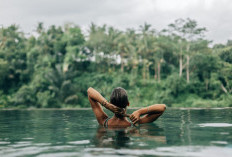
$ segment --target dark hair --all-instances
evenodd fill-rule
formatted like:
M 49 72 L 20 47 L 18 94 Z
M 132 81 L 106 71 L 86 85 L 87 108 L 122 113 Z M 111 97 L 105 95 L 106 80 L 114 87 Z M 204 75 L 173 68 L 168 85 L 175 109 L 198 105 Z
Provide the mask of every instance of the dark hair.
M 126 90 L 120 87 L 118 87 L 114 89 L 110 97 L 110 103 L 111 103 L 118 107 L 122 108 L 126 108 L 126 107 L 129 103 L 127 94 Z

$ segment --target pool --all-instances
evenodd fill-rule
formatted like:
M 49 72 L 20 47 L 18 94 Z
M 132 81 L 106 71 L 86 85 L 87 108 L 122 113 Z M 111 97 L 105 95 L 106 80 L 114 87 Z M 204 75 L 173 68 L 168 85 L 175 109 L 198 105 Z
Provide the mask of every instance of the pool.
M 161 118 L 150 124 L 144 124 L 137 128 L 117 129 L 106 129 L 98 126 L 97 122 L 91 109 L 67 110 L 0 110 L 0 157 L 29 156 L 47 157 L 62 156 L 78 156 L 82 157 L 101 156 L 110 157 L 123 156 L 127 157 L 142 156 L 202 156 L 216 157 L 221 156 L 225 157 L 232 155 L 232 109 L 174 109 L 168 108 Z M 134 110 L 127 110 L 130 113 Z

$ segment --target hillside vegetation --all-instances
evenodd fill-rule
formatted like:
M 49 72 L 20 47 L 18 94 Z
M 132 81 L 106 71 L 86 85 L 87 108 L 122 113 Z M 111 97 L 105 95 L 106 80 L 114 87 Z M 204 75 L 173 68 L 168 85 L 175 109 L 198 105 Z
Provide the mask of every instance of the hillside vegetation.
M 29 36 L 20 30 L 18 26 L 14 25 L 0 28 L 0 108 L 64 108 L 89 107 L 86 90 L 90 86 L 96 88 L 108 99 L 113 88 L 120 86 L 126 89 L 128 93 L 131 106 L 145 106 L 149 104 L 160 103 L 164 103 L 168 106 L 181 107 L 225 107 L 232 106 L 232 41 L 228 40 L 227 44 L 216 44 L 212 47 L 208 47 L 211 41 L 206 40 L 204 36 L 206 29 L 198 26 L 196 21 L 191 19 L 178 19 L 160 31 L 155 30 L 151 25 L 147 24 L 142 25 L 135 29 L 129 29 L 122 31 L 105 25 L 101 26 L 91 24 L 86 35 L 77 25 L 71 24 L 67 24 L 61 27 L 52 25 L 47 29 L 43 28 L 43 23 L 39 23 L 34 34 Z

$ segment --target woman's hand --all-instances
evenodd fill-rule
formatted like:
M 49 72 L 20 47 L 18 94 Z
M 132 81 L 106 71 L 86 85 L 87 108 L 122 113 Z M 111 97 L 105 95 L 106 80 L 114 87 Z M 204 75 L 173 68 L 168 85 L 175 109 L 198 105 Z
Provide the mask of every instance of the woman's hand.
M 136 124 L 140 119 L 140 115 L 139 111 L 135 111 L 130 115 L 129 119 L 130 117 L 130 120 L 134 123 L 132 124 Z
M 123 115 L 125 114 L 125 110 L 114 105 L 110 103 L 106 103 L 105 107 L 109 110 L 116 114 Z

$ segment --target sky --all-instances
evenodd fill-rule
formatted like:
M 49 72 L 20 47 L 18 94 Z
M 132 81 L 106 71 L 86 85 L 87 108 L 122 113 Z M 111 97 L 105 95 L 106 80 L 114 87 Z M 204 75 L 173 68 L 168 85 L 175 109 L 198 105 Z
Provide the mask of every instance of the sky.
M 34 32 L 38 23 L 39 22 L 43 22 L 46 28 L 47 27 L 54 24 L 57 25 L 63 25 L 66 23 L 73 23 L 79 25 L 83 30 L 87 30 L 91 23 L 92 22 L 98 25 L 106 24 L 110 26 L 113 26 L 119 29 L 124 30 L 128 28 L 133 28 L 138 29 L 141 24 L 142 26 L 145 22 L 152 25 L 152 27 L 159 31 L 167 27 L 168 24 L 173 23 L 175 19 L 182 18 L 190 18 L 197 21 L 199 27 L 206 27 L 207 29 L 206 38 L 213 41 L 213 43 L 221 43 L 225 44 L 228 39 L 232 39 L 232 0 L 0 0 L 0 27 L 4 27 L 15 24 L 20 26 L 21 30 L 29 34 Z

